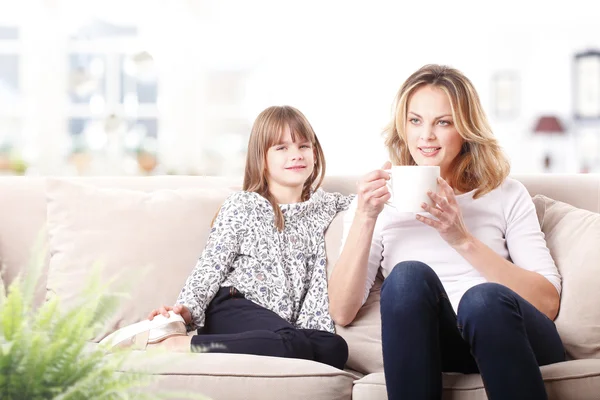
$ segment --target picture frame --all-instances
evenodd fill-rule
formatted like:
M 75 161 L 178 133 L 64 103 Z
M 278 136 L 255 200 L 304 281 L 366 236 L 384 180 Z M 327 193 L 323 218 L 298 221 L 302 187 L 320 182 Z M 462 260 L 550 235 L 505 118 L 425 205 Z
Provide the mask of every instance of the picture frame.
M 573 64 L 573 114 L 575 119 L 580 120 L 600 120 L 600 50 L 589 50 L 587 51 L 578 53 L 574 55 Z
M 507 119 L 512 119 L 518 117 L 520 105 L 519 99 L 520 95 L 520 84 L 518 74 L 514 71 L 499 71 L 492 76 L 492 86 L 493 108 L 494 116 L 498 118 Z

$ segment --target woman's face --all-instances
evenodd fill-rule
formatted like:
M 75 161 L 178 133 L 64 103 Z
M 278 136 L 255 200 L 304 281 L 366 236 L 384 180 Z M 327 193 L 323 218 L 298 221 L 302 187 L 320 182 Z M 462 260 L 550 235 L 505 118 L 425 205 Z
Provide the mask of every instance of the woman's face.
M 451 104 L 445 92 L 433 85 L 427 85 L 416 90 L 409 99 L 406 124 L 405 128 L 408 148 L 417 165 L 422 166 L 440 166 L 440 175 L 446 180 L 452 162 L 461 151 L 464 140 L 459 134 L 455 127 L 452 114 Z

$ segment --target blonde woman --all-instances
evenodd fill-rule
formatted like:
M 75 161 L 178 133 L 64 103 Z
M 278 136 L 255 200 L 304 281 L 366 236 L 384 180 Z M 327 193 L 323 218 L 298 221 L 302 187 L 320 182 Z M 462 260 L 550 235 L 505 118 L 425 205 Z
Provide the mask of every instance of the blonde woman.
M 325 173 L 325 159 L 319 141 L 306 117 L 297 109 L 287 106 L 275 106 L 264 110 L 255 120 L 250 136 L 242 191 L 233 194 L 223 204 L 215 219 L 205 249 L 187 280 L 174 306 L 162 306 L 152 311 L 147 320 L 125 328 L 108 337 L 106 341 L 119 346 L 133 346 L 145 348 L 148 344 L 162 346 L 174 351 L 196 351 L 237 353 L 308 359 L 343 369 L 348 356 L 347 343 L 334 332 L 334 324 L 328 310 L 324 232 L 337 213 L 349 206 L 352 198 L 338 193 L 328 193 L 319 188 Z M 187 336 L 186 331 L 197 330 L 197 335 Z
M 329 281 L 330 310 L 335 322 L 344 325 L 350 323 L 365 300 L 380 267 L 385 278 L 381 292 L 382 345 L 388 399 L 442 399 L 442 372 L 481 373 L 489 399 L 547 399 L 539 366 L 564 361 L 565 353 L 553 321 L 558 312 L 561 286 L 561 278 L 546 246 L 531 198 L 522 184 L 508 177 L 509 165 L 494 137 L 472 83 L 458 70 L 438 65 L 426 65 L 411 75 L 401 87 L 396 98 L 393 118 L 386 132 L 386 145 L 392 162 L 397 165 L 440 165 L 439 191 L 429 195 L 436 207 L 423 204 L 423 214 L 399 213 L 384 204 L 391 197 L 385 184 L 390 175 L 383 170 L 372 171 L 359 181 L 357 198 L 346 222 L 344 248 Z

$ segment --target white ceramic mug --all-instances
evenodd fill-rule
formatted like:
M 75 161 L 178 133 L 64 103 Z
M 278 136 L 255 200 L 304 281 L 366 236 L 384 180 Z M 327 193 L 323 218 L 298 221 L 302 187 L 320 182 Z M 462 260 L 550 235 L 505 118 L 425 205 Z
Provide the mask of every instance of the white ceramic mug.
M 394 166 L 390 169 L 385 171 L 390 173 L 390 179 L 387 183 L 391 196 L 387 204 L 395 208 L 400 212 L 423 212 L 422 203 L 433 205 L 433 203 L 427 194 L 428 191 L 437 192 L 438 185 L 437 180 L 440 175 L 440 170 L 439 166 Z

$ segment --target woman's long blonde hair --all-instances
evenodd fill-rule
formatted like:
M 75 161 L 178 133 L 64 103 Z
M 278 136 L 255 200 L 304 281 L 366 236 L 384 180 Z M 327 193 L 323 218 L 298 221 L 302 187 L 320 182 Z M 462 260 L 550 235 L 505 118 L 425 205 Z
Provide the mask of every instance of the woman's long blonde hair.
M 403 84 L 396 96 L 393 108 L 393 117 L 384 132 L 386 146 L 393 165 L 417 165 L 408 149 L 405 129 L 407 121 L 408 104 L 415 91 L 426 85 L 432 85 L 444 91 L 448 97 L 451 105 L 455 127 L 464 141 L 463 147 L 459 155 L 454 159 L 449 168 L 450 174 L 447 180 L 451 186 L 461 192 L 468 192 L 475 189 L 474 198 L 482 196 L 499 186 L 509 174 L 510 166 L 508 161 L 492 132 L 491 128 L 484 112 L 478 95 L 471 81 L 458 70 L 442 65 L 429 64 L 422 67 L 410 76 Z
M 267 181 L 267 152 L 270 147 L 279 143 L 285 127 L 289 127 L 292 141 L 303 140 L 311 143 L 314 153 L 315 162 L 313 172 L 304 184 L 301 196 L 302 201 L 308 200 L 312 192 L 321 186 L 325 174 L 326 164 L 322 148 L 312 127 L 305 116 L 296 108 L 289 106 L 273 106 L 266 109 L 259 114 L 254 123 L 251 132 L 248 145 L 243 186 L 244 191 L 256 192 L 267 199 L 273 207 L 275 215 L 275 225 L 281 231 L 284 227 L 284 218 L 278 203 L 270 192 Z

